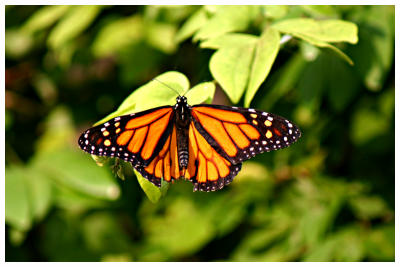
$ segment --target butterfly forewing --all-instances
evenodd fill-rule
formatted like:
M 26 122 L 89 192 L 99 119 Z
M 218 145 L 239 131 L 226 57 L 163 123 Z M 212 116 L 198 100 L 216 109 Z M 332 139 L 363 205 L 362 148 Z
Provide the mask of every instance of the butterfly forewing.
M 233 164 L 237 164 L 246 160 L 260 153 L 268 151 L 277 150 L 288 146 L 298 140 L 301 135 L 299 128 L 294 124 L 288 120 L 279 116 L 269 113 L 253 109 L 214 105 L 198 105 L 192 107 L 192 113 L 195 126 L 213 148 Z
M 131 162 L 133 166 L 140 165 L 147 166 L 158 154 L 171 133 L 173 124 L 173 107 L 165 106 L 133 114 L 117 117 L 110 120 L 105 123 L 89 129 L 80 136 L 78 143 L 83 151 L 99 156 L 118 157 L 125 161 Z

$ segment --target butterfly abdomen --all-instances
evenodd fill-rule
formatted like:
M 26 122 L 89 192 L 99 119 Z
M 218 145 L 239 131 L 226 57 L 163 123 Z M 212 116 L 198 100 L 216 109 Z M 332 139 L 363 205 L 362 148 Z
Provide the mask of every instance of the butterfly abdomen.
M 177 136 L 177 146 L 178 156 L 179 168 L 180 170 L 187 169 L 189 160 L 189 147 L 188 149 L 189 141 L 189 128 L 191 117 L 188 105 L 185 100 L 185 102 L 178 102 L 176 109 L 176 115 L 175 120 L 176 118 Z

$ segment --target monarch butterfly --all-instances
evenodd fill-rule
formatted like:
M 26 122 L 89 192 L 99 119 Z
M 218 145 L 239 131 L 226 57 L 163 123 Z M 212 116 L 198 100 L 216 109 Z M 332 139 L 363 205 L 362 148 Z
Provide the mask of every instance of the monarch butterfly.
M 175 106 L 163 106 L 132 114 L 116 117 L 102 124 L 89 129 L 82 133 L 78 142 L 81 149 L 89 153 L 100 156 L 116 157 L 128 162 L 144 177 L 157 186 L 161 187 L 161 179 L 170 182 L 181 178 L 189 180 L 194 184 L 194 191 L 213 191 L 218 190 L 229 184 L 241 169 L 242 162 L 262 152 L 285 148 L 298 140 L 301 135 L 299 128 L 289 120 L 273 114 L 249 108 L 202 104 L 190 106 L 185 96 L 177 96 Z

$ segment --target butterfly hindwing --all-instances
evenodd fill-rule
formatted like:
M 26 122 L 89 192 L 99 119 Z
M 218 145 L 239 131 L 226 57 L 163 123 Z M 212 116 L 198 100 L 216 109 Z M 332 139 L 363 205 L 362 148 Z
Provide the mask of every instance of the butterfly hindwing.
M 172 130 L 173 123 L 173 108 L 169 106 L 165 106 L 133 114 L 127 115 L 114 118 L 104 123 L 89 129 L 80 136 L 78 143 L 83 151 L 100 156 L 116 157 L 126 161 L 131 162 L 133 166 L 147 166 L 158 154 L 163 147 Z
M 177 149 L 176 140 L 176 127 L 174 126 L 166 141 L 163 147 L 159 152 L 147 166 L 135 166 L 136 170 L 144 177 L 154 184 L 159 187 L 161 186 L 161 178 L 168 182 L 179 179 L 181 175 L 179 170 Z
M 226 185 L 228 185 L 241 169 L 241 163 L 233 164 L 227 160 L 217 152 L 197 129 L 192 121 L 189 128 L 189 163 L 186 178 L 190 178 L 194 185 L 194 191 L 200 190 L 201 191 L 213 191 L 221 189 Z
M 237 164 L 246 160 L 260 153 L 283 148 L 288 146 L 298 140 L 301 135 L 299 128 L 288 120 L 273 114 L 253 109 L 214 105 L 198 105 L 191 108 L 194 123 L 197 129 L 214 149 L 233 164 Z

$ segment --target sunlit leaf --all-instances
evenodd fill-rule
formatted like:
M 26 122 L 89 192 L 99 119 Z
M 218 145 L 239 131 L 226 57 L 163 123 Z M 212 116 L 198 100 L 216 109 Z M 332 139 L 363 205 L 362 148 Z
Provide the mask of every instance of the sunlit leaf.
M 285 5 L 266 5 L 261 7 L 263 14 L 267 17 L 269 17 L 273 19 L 278 19 L 283 17 L 287 14 L 289 7 Z
M 316 40 L 324 42 L 348 42 L 354 44 L 358 42 L 357 33 L 357 28 L 356 24 L 347 21 L 339 20 L 325 20 L 317 21 L 312 19 L 304 18 L 297 18 L 293 19 L 288 19 L 280 21 L 274 23 L 272 27 L 283 33 L 290 34 L 300 38 L 304 37 L 309 37 Z
M 279 42 L 280 36 L 278 32 L 272 28 L 268 28 L 268 29 L 264 31 L 256 45 L 254 57 L 249 78 L 248 88 L 247 88 L 245 96 L 245 106 L 248 107 L 251 101 L 255 95 L 262 82 L 266 79 L 278 53 L 279 49 Z
M 203 48 L 218 49 L 224 47 L 229 47 L 245 45 L 255 44 L 259 38 L 260 37 L 258 37 L 254 35 L 238 33 L 227 33 L 220 36 L 210 39 L 205 40 L 200 43 L 200 47 Z
M 198 84 L 185 93 L 186 98 L 187 97 L 189 105 L 194 105 L 204 103 L 211 103 L 213 99 L 215 91 L 215 83 L 213 82 L 204 82 L 199 84 Z
M 183 93 L 189 89 L 189 82 L 185 75 L 178 72 L 170 71 L 172 72 L 167 72 L 156 77 L 151 81 L 137 89 L 129 96 L 124 101 L 117 110 L 95 124 L 96 125 L 103 123 L 114 117 L 129 114 L 160 106 L 169 105 L 174 105 L 176 102 L 176 98 L 178 94 L 183 95 Z
M 238 103 L 246 88 L 250 73 L 251 64 L 255 47 L 255 44 L 246 45 L 230 47 L 224 47 L 216 51 L 211 58 L 209 67 L 212 74 L 216 81 L 217 81 L 233 103 Z
M 195 41 L 208 39 L 216 37 L 225 33 L 237 31 L 241 31 L 246 29 L 251 21 L 257 16 L 260 10 L 258 6 L 220 6 L 217 10 L 215 14 L 205 23 L 195 35 L 194 38 Z

